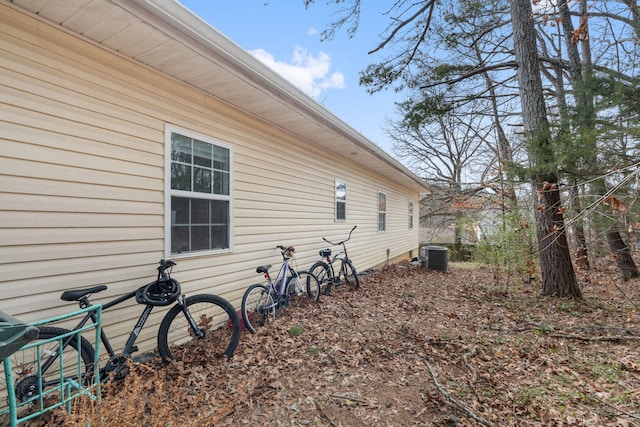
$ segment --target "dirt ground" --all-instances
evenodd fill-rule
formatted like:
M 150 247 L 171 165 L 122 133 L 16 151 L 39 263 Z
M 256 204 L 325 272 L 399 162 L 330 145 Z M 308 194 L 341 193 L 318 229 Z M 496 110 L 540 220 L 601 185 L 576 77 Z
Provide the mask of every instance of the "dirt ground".
M 446 274 L 407 264 L 389 266 L 362 276 L 362 287 L 358 292 L 339 287 L 317 304 L 306 300 L 281 313 L 279 318 L 253 335 L 245 331 L 233 359 L 213 361 L 196 354 L 193 361 L 177 364 L 171 370 L 157 359 L 136 367 L 143 375 L 132 375 L 114 397 L 105 397 L 100 415 L 104 425 L 187 426 L 478 426 L 640 426 L 640 281 L 621 282 L 613 263 L 605 262 L 600 269 L 579 273 L 584 301 L 540 297 L 540 282 L 515 275 L 497 275 L 489 268 L 450 263 Z M 73 418 L 54 416 L 47 425 L 83 425 L 87 418 L 80 407 Z

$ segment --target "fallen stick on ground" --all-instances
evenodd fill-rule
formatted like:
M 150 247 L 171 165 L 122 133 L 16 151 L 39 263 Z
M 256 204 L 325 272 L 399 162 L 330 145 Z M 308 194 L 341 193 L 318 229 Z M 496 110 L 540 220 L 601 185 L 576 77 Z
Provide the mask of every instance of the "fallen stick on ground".
M 439 392 L 446 398 L 446 403 L 450 404 L 463 412 L 468 416 L 472 418 L 476 421 L 485 426 L 490 427 L 495 427 L 492 423 L 477 415 L 463 402 L 459 400 L 452 396 L 441 387 L 437 380 L 435 372 L 429 362 L 425 357 L 424 359 L 426 364 L 436 387 Z
M 320 413 L 321 417 L 325 418 L 331 425 L 331 426 L 336 427 L 336 425 L 333 421 L 327 414 L 323 408 L 321 406 L 315 399 L 314 402 L 314 403 L 316 407 Z

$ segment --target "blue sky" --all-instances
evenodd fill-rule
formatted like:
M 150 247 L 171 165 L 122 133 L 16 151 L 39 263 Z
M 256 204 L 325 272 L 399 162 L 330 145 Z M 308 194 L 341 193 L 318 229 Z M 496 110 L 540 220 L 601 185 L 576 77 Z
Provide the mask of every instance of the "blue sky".
M 395 115 L 395 102 L 401 101 L 400 96 L 391 90 L 369 96 L 364 87 L 359 86 L 359 72 L 377 59 L 366 53 L 379 43 L 379 34 L 386 28 L 387 22 L 378 9 L 364 10 L 362 24 L 355 37 L 349 39 L 343 30 L 333 40 L 320 42 L 320 33 L 332 20 L 332 16 L 336 11 L 335 6 L 326 6 L 323 0 L 305 10 L 302 0 L 238 0 L 232 1 L 180 0 L 182 4 L 250 53 L 267 64 L 356 130 L 393 156 L 392 143 L 383 131 L 387 119 Z

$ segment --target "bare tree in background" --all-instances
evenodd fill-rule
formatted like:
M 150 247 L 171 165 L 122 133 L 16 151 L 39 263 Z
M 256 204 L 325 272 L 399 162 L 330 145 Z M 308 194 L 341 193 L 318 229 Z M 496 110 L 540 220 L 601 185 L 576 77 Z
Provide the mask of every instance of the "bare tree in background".
M 394 153 L 409 162 L 409 166 L 434 186 L 434 192 L 423 207 L 421 216 L 425 216 L 432 229 L 443 230 L 449 227 L 452 221 L 454 228 L 454 243 L 460 251 L 463 238 L 464 224 L 470 220 L 469 200 L 478 192 L 486 188 L 481 183 L 469 183 L 470 177 L 465 177 L 464 172 L 485 167 L 492 162 L 490 158 L 492 152 L 486 149 L 485 143 L 489 134 L 493 133 L 491 122 L 487 122 L 482 114 L 473 112 L 478 109 L 472 107 L 463 113 L 456 112 L 444 105 L 437 105 L 444 98 L 437 96 L 429 100 L 422 99 L 421 103 L 410 99 L 399 106 L 403 116 L 401 120 L 389 122 L 388 135 L 394 142 Z

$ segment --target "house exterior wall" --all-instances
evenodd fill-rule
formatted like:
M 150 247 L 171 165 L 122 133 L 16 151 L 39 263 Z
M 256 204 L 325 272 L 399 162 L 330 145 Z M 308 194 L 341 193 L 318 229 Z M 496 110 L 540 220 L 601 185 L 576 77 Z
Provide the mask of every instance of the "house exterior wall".
M 29 322 L 75 310 L 73 305 L 60 300 L 61 290 L 107 284 L 109 289 L 93 297 L 95 302 L 105 302 L 154 279 L 158 260 L 171 256 L 165 252 L 166 129 L 179 128 L 232 148 L 232 248 L 226 253 L 172 257 L 178 264 L 173 273 L 187 294 L 216 293 L 238 306 L 245 288 L 262 279 L 254 271 L 259 264 L 280 265 L 277 243 L 296 246 L 298 268 L 308 268 L 318 257 L 317 251 L 326 246 L 321 237 L 339 241 L 357 224 L 348 249 L 360 272 L 400 256 L 418 255 L 418 194 L 361 167 L 356 161 L 336 156 L 275 126 L 261 121 L 187 85 L 160 74 L 0 2 L 0 207 L 0 309 Z M 107 331 L 118 347 L 132 327 L 142 308 L 131 302 L 107 311 L 103 317 Z M 335 179 L 347 183 L 347 219 L 343 223 L 334 221 Z M 154 347 L 157 325 L 167 310 L 159 310 L 151 319 L 139 342 L 141 349 Z M 387 232 L 378 233 L 377 191 L 387 193 Z M 408 227 L 408 202 L 414 203 L 413 229 Z

